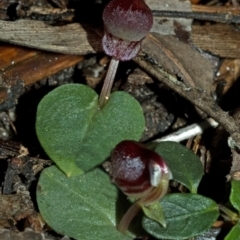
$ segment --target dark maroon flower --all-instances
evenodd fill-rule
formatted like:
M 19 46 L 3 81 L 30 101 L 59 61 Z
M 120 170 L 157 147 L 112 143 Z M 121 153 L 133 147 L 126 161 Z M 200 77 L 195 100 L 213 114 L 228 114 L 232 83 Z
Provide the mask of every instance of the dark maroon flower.
M 155 152 L 149 149 L 140 143 L 130 140 L 126 140 L 119 143 L 112 152 L 110 167 L 110 174 L 114 183 L 128 196 L 138 199 L 127 212 L 119 224 L 118 229 L 123 232 L 127 231 L 128 226 L 132 219 L 143 206 L 151 204 L 159 200 L 167 193 L 169 180 L 172 176 L 171 173 L 162 157 Z
M 113 151 L 111 157 L 111 174 L 113 181 L 126 195 L 131 196 L 135 198 L 140 198 L 144 197 L 154 188 L 159 184 L 162 176 L 162 172 L 166 173 L 168 172 L 168 168 L 163 159 L 155 152 L 147 148 L 143 145 L 137 142 L 129 140 L 125 140 L 118 144 Z

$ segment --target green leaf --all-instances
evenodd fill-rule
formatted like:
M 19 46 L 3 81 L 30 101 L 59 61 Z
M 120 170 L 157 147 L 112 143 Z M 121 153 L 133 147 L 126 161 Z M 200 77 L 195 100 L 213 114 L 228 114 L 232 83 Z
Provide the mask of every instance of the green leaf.
M 202 177 L 204 173 L 202 165 L 199 158 L 190 150 L 178 143 L 169 141 L 164 142 L 159 142 L 155 150 L 157 153 L 161 155 L 168 165 L 173 175 L 173 179 L 179 182 L 184 185 L 193 193 L 197 193 L 197 189 Z
M 156 221 L 164 227 L 166 227 L 166 223 L 164 213 L 162 207 L 159 203 L 160 202 L 156 202 L 156 203 L 151 204 L 147 206 L 143 206 L 142 209 L 144 213 L 147 217 Z
M 38 206 L 43 217 L 47 224 L 57 232 L 68 236 L 78 240 L 92 240 L 101 239 L 128 240 L 133 238 L 122 234 L 116 230 L 116 212 L 119 207 L 118 198 L 118 189 L 111 183 L 107 174 L 97 168 L 85 174 L 69 178 L 56 167 L 52 166 L 44 170 L 42 173 L 38 184 L 37 197 Z
M 36 129 L 39 140 L 42 146 L 51 159 L 56 163 L 59 168 L 69 176 L 73 176 L 92 169 L 96 166 L 100 164 L 108 158 L 112 149 L 121 141 L 126 139 L 139 140 L 144 129 L 144 118 L 141 107 L 135 99 L 125 92 L 117 92 L 113 93 L 104 108 L 100 110 L 98 106 L 98 95 L 90 88 L 84 85 L 78 84 L 68 84 L 57 88 L 44 97 L 40 103 L 37 112 Z
M 234 208 L 238 210 L 239 213 L 240 211 L 240 181 L 234 180 L 232 180 L 231 183 L 231 189 L 230 200 L 231 204 L 235 207 Z
M 237 223 L 231 230 L 228 234 L 224 239 L 225 240 L 240 240 L 240 223 Z
M 150 234 L 159 239 L 184 239 L 193 237 L 204 232 L 211 227 L 214 222 L 219 216 L 218 207 L 216 203 L 210 199 L 197 194 L 192 194 L 171 194 L 164 197 L 160 202 L 162 206 L 164 213 L 167 227 L 165 228 L 161 227 L 157 222 L 150 219 L 144 217 L 143 222 L 143 226 L 146 231 Z

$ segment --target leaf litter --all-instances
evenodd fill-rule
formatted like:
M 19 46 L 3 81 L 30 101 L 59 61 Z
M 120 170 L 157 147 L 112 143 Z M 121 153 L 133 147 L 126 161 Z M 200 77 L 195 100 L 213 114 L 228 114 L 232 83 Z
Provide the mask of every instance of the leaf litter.
M 222 81 L 223 86 L 221 91 L 217 98 L 224 102 L 225 95 L 238 78 L 237 74 L 231 75 L 231 71 L 224 72 L 228 67 L 238 69 L 237 60 L 232 59 L 227 62 L 217 71 L 217 65 L 220 57 L 231 57 L 236 56 L 234 51 L 228 51 L 233 45 L 240 46 L 237 41 L 233 42 L 227 47 L 221 47 L 217 42 L 226 37 L 221 35 L 210 44 L 210 39 L 206 41 L 207 46 L 200 42 L 198 33 L 205 36 L 200 32 L 211 27 L 213 29 L 207 32 L 206 36 L 211 36 L 210 34 L 214 29 L 218 30 L 222 26 L 231 33 L 236 29 L 231 25 L 202 25 L 195 24 L 192 29 L 192 19 L 162 17 L 162 18 L 155 17 L 155 23 L 159 26 L 154 26 L 153 31 L 150 35 L 145 38 L 142 44 L 142 50 L 151 60 L 169 73 L 175 75 L 189 87 L 196 87 L 200 88 L 210 96 L 216 92 L 215 88 Z M 102 32 L 101 28 L 90 25 L 80 25 L 75 23 L 67 24 L 66 26 L 54 27 L 48 24 L 27 19 L 15 22 L 6 22 L 0 21 L 0 27 L 2 32 L 0 39 L 12 43 L 45 50 L 70 54 L 82 54 L 102 52 L 99 42 Z M 163 106 L 160 111 L 166 116 L 166 127 L 161 131 L 153 124 L 147 131 L 155 130 L 144 139 L 146 140 L 152 137 L 165 134 L 166 129 L 171 132 L 173 128 L 173 123 L 180 119 L 184 124 L 193 122 L 199 119 L 193 112 L 191 105 L 164 86 L 151 78 L 141 86 L 137 85 L 135 92 L 141 89 L 140 96 L 148 100 L 148 104 L 142 104 L 146 113 L 150 113 L 149 106 L 152 106 L 151 101 L 155 104 L 160 101 Z M 211 156 L 212 137 L 218 133 L 219 127 L 213 135 L 209 134 L 210 141 L 202 137 L 199 148 L 206 146 L 213 166 L 209 172 L 215 178 L 214 182 L 220 179 L 224 183 L 224 176 L 229 173 L 231 168 L 231 175 L 234 179 L 239 169 L 239 157 L 237 149 L 233 149 L 233 165 L 231 166 L 231 156 L 227 154 L 223 158 L 219 156 L 214 160 Z M 174 1 L 176 5 L 168 1 L 163 3 L 160 9 L 156 7 L 156 1 L 146 1 L 152 10 L 156 11 L 193 12 L 188 1 Z M 118 81 L 114 87 L 122 86 L 122 90 L 127 90 L 127 85 L 123 85 L 122 79 L 129 80 L 131 75 L 126 74 L 128 68 L 126 63 L 121 69 L 124 74 L 119 73 L 117 77 Z M 50 76 L 48 78 L 25 89 L 26 93 L 51 86 Z M 25 142 L 30 151 L 30 158 L 37 155 L 32 155 L 32 146 L 29 142 L 31 134 L 27 133 L 25 139 L 15 134 L 11 139 L 16 142 L 21 141 Z M 18 106 L 15 99 L 19 99 L 19 93 L 12 93 L 14 95 L 11 106 L 5 104 L 4 110 L 8 115 L 10 108 L 21 107 L 22 102 L 21 98 Z M 35 42 L 23 35 L 21 39 L 17 37 L 18 29 L 21 29 L 25 25 L 29 34 L 33 34 L 36 40 Z M 10 150 L 4 145 L 3 150 L 3 158 L 5 162 L 8 159 Z M 58 33 L 64 38 L 52 38 L 47 35 L 43 35 L 52 32 Z M 60 81 L 59 76 L 66 77 L 66 73 L 62 72 L 58 76 L 52 77 L 58 86 Z M 67 2 L 64 1 L 55 1 L 56 6 L 63 8 Z M 153 123 L 160 116 L 157 104 L 156 112 L 159 114 L 151 117 Z M 171 97 L 162 98 L 158 93 L 168 92 Z M 85 77 L 80 66 L 78 73 L 82 74 L 80 81 L 84 81 Z M 102 57 L 101 53 L 96 55 L 98 67 Z M 142 71 L 141 77 L 145 71 L 134 66 L 130 66 L 131 71 L 135 68 L 135 70 Z M 227 110 L 232 110 L 233 103 L 227 101 Z M 69 30 L 73 37 L 73 41 L 67 41 L 70 37 L 65 33 Z M 45 44 L 41 45 L 38 40 L 41 34 Z M 76 78 L 72 75 L 68 77 L 68 82 L 72 82 Z M 22 208 L 23 215 L 19 215 L 26 219 L 28 215 Z M 225 149 L 229 148 L 226 143 L 228 134 L 223 128 L 226 134 L 225 141 Z M 8 5 L 0 5 L 0 10 L 7 9 Z M 19 155 L 16 149 L 10 153 L 14 156 Z M 52 6 L 45 4 L 44 8 L 54 10 Z M 6 19 L 6 14 L 1 12 L 1 20 Z M 220 199 L 225 193 L 221 190 L 218 198 Z M 14 176 L 22 174 L 21 168 Z M 220 72 L 220 75 L 214 79 L 214 74 Z M 174 107 L 179 106 L 180 112 L 175 110 Z M 46 157 L 38 148 L 37 152 Z M 38 164 L 34 163 L 32 169 L 36 168 Z M 206 55 L 202 50 L 208 51 L 209 55 Z M 11 219 L 10 211 L 6 216 Z M 32 6 L 27 1 L 25 6 Z M 56 14 L 53 12 L 49 11 L 49 15 Z M 3 164 L 3 169 L 7 169 L 7 166 Z M 33 209 L 28 204 L 28 210 Z M 23 235 L 25 233 L 19 233 L 19 237 Z M 17 130 L 22 126 L 18 124 Z M 82 61 L 87 61 L 88 56 Z M 18 12 L 19 16 L 24 12 Z M 50 45 L 55 41 L 56 45 Z M 92 64 L 87 68 L 93 68 Z M 220 166 L 216 161 L 220 160 Z M 10 29 L 14 33 L 10 34 Z M 96 85 L 97 90 L 100 85 Z M 18 205 L 17 200 L 14 205 Z M 172 100 L 176 97 L 176 101 Z M 15 179 L 12 183 L 16 183 Z M 59 10 L 58 14 L 61 15 Z M 214 54 L 218 56 L 210 55 Z

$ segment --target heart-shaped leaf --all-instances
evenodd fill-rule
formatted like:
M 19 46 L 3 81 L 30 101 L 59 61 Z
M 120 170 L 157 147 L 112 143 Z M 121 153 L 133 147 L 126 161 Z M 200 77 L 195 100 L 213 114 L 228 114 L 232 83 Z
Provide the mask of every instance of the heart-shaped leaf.
M 240 181 L 234 180 L 232 180 L 231 183 L 231 188 L 230 201 L 234 207 L 236 209 L 237 209 L 240 214 Z
M 44 170 L 42 173 L 38 184 L 37 197 L 38 206 L 43 217 L 47 224 L 57 232 L 79 240 L 113 239 L 116 240 L 128 240 L 134 238 L 121 234 L 116 228 L 116 222 L 119 220 L 116 214 L 117 210 L 119 211 L 119 205 L 117 201 L 119 193 L 117 188 L 111 183 L 107 174 L 97 168 L 85 174 L 69 178 L 56 167 L 52 166 Z
M 195 236 L 204 232 L 211 227 L 214 222 L 218 217 L 219 213 L 217 204 L 212 200 L 197 194 L 171 194 L 164 197 L 160 202 L 162 206 L 164 212 L 166 223 L 166 228 L 164 228 L 157 222 L 148 218 L 144 217 L 143 222 L 143 226 L 146 231 L 150 234 L 159 239 L 186 239 Z
M 113 93 L 105 106 L 100 110 L 98 104 L 98 95 L 90 88 L 84 85 L 78 84 L 69 84 L 57 88 L 44 97 L 40 103 L 37 112 L 36 129 L 39 140 L 42 146 L 46 152 L 59 168 L 69 176 L 77 175 L 85 171 L 87 171 L 102 163 L 109 156 L 112 149 L 121 141 L 125 139 L 139 140 L 144 129 L 144 118 L 141 107 L 137 101 L 131 96 L 125 92 L 117 92 Z
M 173 179 L 179 182 L 184 185 L 193 193 L 197 193 L 197 189 L 203 175 L 204 174 L 203 167 L 198 157 L 190 150 L 178 143 L 169 141 L 161 142 L 157 144 L 155 151 L 162 156 L 168 165 L 173 175 Z

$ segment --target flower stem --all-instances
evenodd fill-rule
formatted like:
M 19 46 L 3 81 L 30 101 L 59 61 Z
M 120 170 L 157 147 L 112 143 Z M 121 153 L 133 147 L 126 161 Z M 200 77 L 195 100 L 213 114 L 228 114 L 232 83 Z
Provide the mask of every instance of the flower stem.
M 163 173 L 160 184 L 147 196 L 145 198 L 141 199 L 141 201 L 145 206 L 155 202 L 163 198 L 166 194 L 168 190 L 169 182 L 170 173 L 168 171 L 167 173 Z
M 161 182 L 158 187 L 157 187 L 147 196 L 136 201 L 128 210 L 123 217 L 119 224 L 117 228 L 120 232 L 125 233 L 127 230 L 132 220 L 142 208 L 142 207 L 153 203 L 158 201 L 159 200 L 164 197 L 168 190 L 169 182 L 169 172 L 165 173 L 164 173 L 162 179 L 161 177 Z
M 142 208 L 142 203 L 141 205 L 140 201 L 136 201 L 128 210 L 123 217 L 120 222 L 118 226 L 117 227 L 117 228 L 120 232 L 125 233 L 127 230 L 132 220 Z
M 119 60 L 112 58 L 110 62 L 107 74 L 105 78 L 101 92 L 99 99 L 99 105 L 101 109 L 104 105 L 105 105 L 109 98 L 111 91 L 113 83 L 115 77 L 119 62 Z

